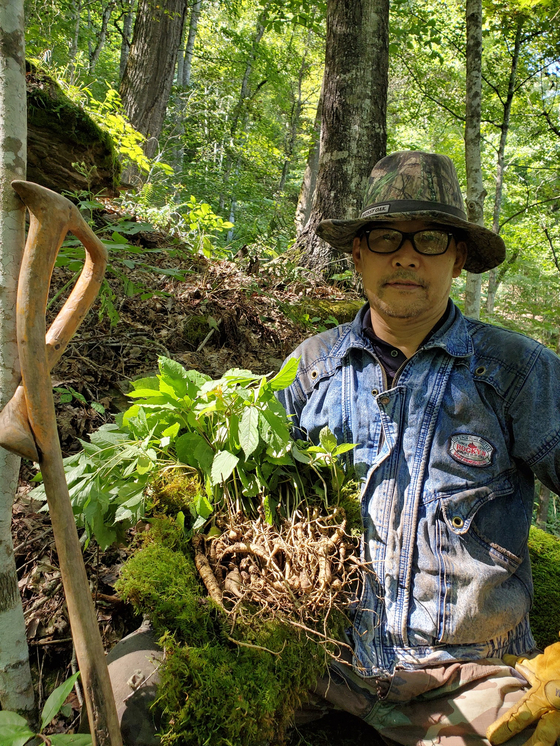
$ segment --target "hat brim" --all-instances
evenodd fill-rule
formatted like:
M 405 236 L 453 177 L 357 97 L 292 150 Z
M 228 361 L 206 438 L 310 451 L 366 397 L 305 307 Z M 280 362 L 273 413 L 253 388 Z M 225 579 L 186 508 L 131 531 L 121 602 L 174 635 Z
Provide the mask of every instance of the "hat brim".
M 436 210 L 432 211 L 415 211 L 386 214 L 351 220 L 337 220 L 331 219 L 321 221 L 316 230 L 317 235 L 336 249 L 348 253 L 352 252 L 353 240 L 360 228 L 373 222 L 424 220 L 459 228 L 464 234 L 467 247 L 467 258 L 464 267 L 469 272 L 478 274 L 489 270 L 497 266 L 505 259 L 506 249 L 503 239 L 497 234 L 490 230 L 462 219 Z

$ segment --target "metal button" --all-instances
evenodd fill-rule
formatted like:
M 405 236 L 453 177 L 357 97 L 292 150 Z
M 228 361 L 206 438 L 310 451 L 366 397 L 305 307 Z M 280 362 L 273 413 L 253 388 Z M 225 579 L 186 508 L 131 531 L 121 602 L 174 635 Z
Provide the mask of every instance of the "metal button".
M 395 349 L 393 349 L 390 354 L 391 354 L 392 357 L 395 358 L 399 355 L 399 351 Z
M 385 405 L 389 404 L 390 400 L 389 397 L 385 396 L 386 397 L 382 397 L 379 401 L 381 404 L 385 406 Z
M 486 372 L 486 368 L 484 366 L 480 366 L 475 370 L 475 374 L 478 375 L 482 375 Z
M 310 375 L 312 379 L 316 379 L 318 375 L 318 371 L 317 370 L 313 370 Z
M 464 526 L 464 521 L 462 517 L 457 515 L 452 517 L 452 522 L 453 526 L 460 529 Z
M 372 392 L 371 392 L 373 396 L 377 396 L 379 392 L 378 389 L 372 389 Z

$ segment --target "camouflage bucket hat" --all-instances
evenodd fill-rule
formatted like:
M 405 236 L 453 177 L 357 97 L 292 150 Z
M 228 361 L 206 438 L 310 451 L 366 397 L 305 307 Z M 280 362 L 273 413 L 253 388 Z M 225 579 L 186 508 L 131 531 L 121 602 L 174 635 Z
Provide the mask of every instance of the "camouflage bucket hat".
M 316 234 L 338 250 L 351 253 L 353 240 L 360 228 L 374 221 L 397 221 L 421 219 L 461 229 L 468 251 L 465 269 L 474 273 L 482 273 L 500 264 L 505 259 L 505 245 L 501 237 L 492 231 L 467 220 L 457 175 L 452 160 L 446 156 L 418 151 L 402 151 L 385 157 L 376 164 L 370 176 L 364 202 L 364 208 L 359 218 L 343 220 L 323 220 L 317 227 Z

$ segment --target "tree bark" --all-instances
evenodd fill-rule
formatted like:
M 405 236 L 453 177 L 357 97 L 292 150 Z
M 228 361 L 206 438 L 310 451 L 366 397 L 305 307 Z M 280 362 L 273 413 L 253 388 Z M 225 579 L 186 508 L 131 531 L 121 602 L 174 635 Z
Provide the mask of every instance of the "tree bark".
M 304 53 L 299 69 L 295 95 L 292 88 L 292 105 L 290 115 L 290 126 L 284 149 L 285 157 L 277 190 L 278 194 L 283 192 L 294 156 L 294 152 L 301 119 L 302 103 L 302 92 L 303 80 L 309 66 Z
M 0 410 L 10 400 L 20 380 L 16 333 L 16 300 L 17 282 L 25 238 L 24 222 L 25 214 L 24 206 L 10 185 L 13 179 L 26 179 L 26 102 L 23 0 L 0 0 L 0 120 L 2 124 L 0 135 L 0 263 L 1 271 L 0 298 Z M 11 533 L 12 504 L 17 484 L 20 458 L 0 448 L 0 693 L 1 709 L 19 711 L 33 726 L 37 719 L 29 664 L 24 617 L 19 593 Z
M 193 53 L 199 19 L 201 12 L 201 0 L 195 0 L 191 13 L 189 25 L 189 31 L 186 44 L 183 65 L 181 81 L 181 85 L 185 88 L 190 86 Z
M 492 230 L 498 234 L 500 230 L 500 218 L 502 202 L 503 186 L 505 167 L 505 153 L 510 120 L 511 108 L 516 89 L 517 69 L 521 44 L 522 33 L 525 17 L 520 16 L 517 25 L 508 83 L 508 89 L 504 105 L 500 141 L 497 158 L 496 181 Z M 497 268 L 493 268 L 489 273 L 486 307 L 487 314 L 493 314 L 496 295 L 499 284 Z
M 312 210 L 308 222 L 296 241 L 296 248 L 302 251 L 301 263 L 326 275 L 330 273 L 330 265 L 340 259 L 340 254 L 315 235 L 315 227 L 324 218 L 350 218 L 359 215 L 368 177 L 374 164 L 386 154 L 386 115 L 388 72 L 388 28 L 389 0 L 328 0 L 325 68 L 323 82 L 323 97 L 319 168 Z
M 466 0 L 466 29 L 467 39 L 466 84 L 465 155 L 467 182 L 467 213 L 469 221 L 482 225 L 484 224 L 484 201 L 486 194 L 482 178 L 480 143 L 481 94 L 482 86 L 482 0 Z M 465 314 L 476 318 L 480 317 L 481 274 L 468 273 L 465 294 Z
M 305 227 L 310 217 L 316 185 L 319 167 L 321 128 L 322 106 L 322 91 L 318 103 L 313 128 L 313 140 L 309 151 L 308 156 L 297 205 L 295 219 L 297 235 L 299 235 Z
M 122 39 L 120 52 L 119 75 L 119 81 L 122 81 L 129 56 L 133 22 L 132 5 L 132 0 L 129 1 L 128 7 L 124 14 L 123 19 Z M 118 31 L 120 30 L 116 23 Z
M 178 49 L 180 44 L 186 8 L 185 0 L 140 0 L 135 22 L 132 42 L 126 67 L 120 87 L 120 93 L 125 111 L 133 126 L 147 138 L 144 148 L 147 157 L 153 157 L 156 151 L 158 138 L 161 133 L 172 85 Z
M 226 151 L 226 155 L 224 159 L 224 168 L 219 201 L 221 211 L 225 208 L 232 171 L 239 169 L 240 156 L 234 152 L 234 145 L 240 121 L 244 120 L 246 115 L 245 108 L 245 102 L 251 96 L 250 85 L 250 78 L 260 42 L 265 32 L 265 26 L 268 14 L 268 2 L 263 8 L 258 18 L 250 54 L 247 60 L 241 86 L 239 97 L 232 114 L 230 129 L 230 146 Z M 234 223 L 231 216 L 235 216 L 236 194 L 230 195 L 230 221 Z
M 89 73 L 93 74 L 100 55 L 106 41 L 107 31 L 112 12 L 116 4 L 116 0 L 110 0 L 106 5 L 103 10 L 101 27 L 98 36 L 97 43 L 90 56 L 89 69 Z
M 536 523 L 539 528 L 546 530 L 546 527 L 551 497 L 551 490 L 543 484 L 541 484 L 538 498 L 538 502 Z

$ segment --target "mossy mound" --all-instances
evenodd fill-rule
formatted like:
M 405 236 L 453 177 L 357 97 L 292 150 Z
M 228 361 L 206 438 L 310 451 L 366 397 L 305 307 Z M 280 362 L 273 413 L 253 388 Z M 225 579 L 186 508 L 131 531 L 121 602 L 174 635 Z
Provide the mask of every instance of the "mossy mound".
M 161 744 L 229 746 L 253 746 L 271 740 L 281 743 L 293 713 L 326 666 L 328 650 L 303 630 L 299 630 L 277 618 L 263 618 L 256 609 L 239 608 L 236 615 L 228 615 L 208 598 L 198 578 L 190 546 L 178 525 L 170 519 L 155 520 L 141 548 L 124 566 L 118 590 L 136 609 L 150 618 L 165 650 L 165 663 L 160 671 L 161 679 L 157 704 L 167 724 Z M 332 636 L 341 633 L 342 619 L 337 627 L 332 617 L 328 622 Z
M 28 61 L 26 66 L 28 139 L 28 163 L 27 178 L 55 191 L 90 191 L 94 193 L 102 192 L 108 196 L 117 196 L 121 170 L 119 160 L 110 135 L 95 123 L 87 113 L 68 98 L 57 83 L 47 74 Z M 77 171 L 75 164 L 80 164 Z
M 529 546 L 535 591 L 535 597 L 533 607 L 530 614 L 531 627 L 538 646 L 542 648 L 559 641 L 558 635 L 560 628 L 560 540 L 554 536 L 533 526 L 530 531 Z

